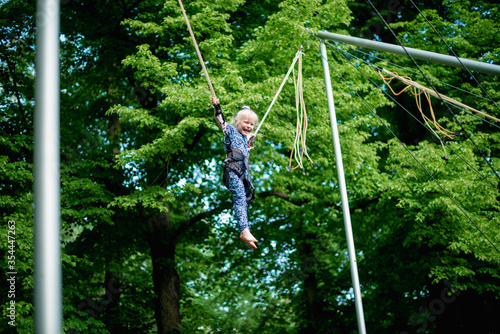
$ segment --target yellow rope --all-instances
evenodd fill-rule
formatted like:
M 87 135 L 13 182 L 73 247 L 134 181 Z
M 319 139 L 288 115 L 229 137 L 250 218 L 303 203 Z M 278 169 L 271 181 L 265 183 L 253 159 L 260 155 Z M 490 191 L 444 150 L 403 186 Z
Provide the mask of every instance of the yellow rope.
M 404 76 L 400 76 L 395 72 L 390 72 L 386 69 L 382 69 L 377 71 L 379 75 L 395 95 L 399 95 L 410 87 L 411 94 L 415 95 L 417 106 L 425 122 L 432 123 L 440 133 L 449 138 L 455 137 L 455 133 L 444 128 L 438 123 L 435 117 L 432 105 L 430 95 L 434 96 L 463 108 L 467 109 L 495 121 L 500 122 L 500 119 L 482 112 L 460 102 L 421 85 L 411 80 L 411 78 Z M 394 79 L 397 79 L 408 85 L 398 93 L 394 92 L 389 83 Z M 423 93 L 429 104 L 432 120 L 424 114 L 421 102 L 421 96 Z M 387 73 L 384 75 L 380 72 Z
M 395 72 L 391 73 L 385 70 L 384 71 L 390 75 L 383 75 L 381 71 L 377 71 L 379 75 L 385 83 L 396 96 L 401 94 L 408 89 L 410 89 L 410 91 L 415 97 L 417 107 L 423 118 L 426 123 L 428 122 L 432 123 L 439 132 L 445 136 L 451 139 L 455 136 L 455 133 L 446 129 L 440 125 L 437 121 L 433 110 L 432 103 L 429 90 L 424 90 L 425 87 L 419 85 L 412 81 L 410 77 L 400 76 Z M 398 79 L 407 85 L 407 86 L 397 93 L 393 89 L 391 86 L 391 81 L 394 79 Z M 422 106 L 421 96 L 422 94 L 425 96 L 429 105 L 432 120 L 424 114 Z
M 289 160 L 288 170 L 293 170 L 300 168 L 304 174 L 303 158 L 304 154 L 316 169 L 315 164 L 309 156 L 307 152 L 306 139 L 308 122 L 306 108 L 304 101 L 303 88 L 302 65 L 302 57 L 303 53 L 300 53 L 298 61 L 298 69 L 297 78 L 295 78 L 295 70 L 293 73 L 295 90 L 296 100 L 297 123 L 296 130 L 296 134 Z M 297 165 L 292 168 L 292 160 L 295 159 Z
M 475 109 L 471 107 L 449 97 L 439 93 L 433 90 L 423 86 L 413 81 L 409 78 L 400 76 L 395 72 L 390 72 L 385 69 L 382 69 L 383 72 L 388 74 L 404 82 L 405 84 L 410 85 L 423 91 L 429 94 L 449 102 L 454 104 L 460 107 L 467 109 L 483 116 L 489 118 L 498 122 L 500 122 L 500 119 Z

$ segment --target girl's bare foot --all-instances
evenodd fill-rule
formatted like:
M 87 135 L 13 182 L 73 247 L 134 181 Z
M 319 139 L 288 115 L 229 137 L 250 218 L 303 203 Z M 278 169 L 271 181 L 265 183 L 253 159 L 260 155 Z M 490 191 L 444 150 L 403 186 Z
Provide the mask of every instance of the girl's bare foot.
M 253 249 L 257 249 L 257 247 L 254 243 L 259 241 L 250 233 L 249 227 L 240 232 L 240 239 L 245 242 L 245 243 L 249 248 Z

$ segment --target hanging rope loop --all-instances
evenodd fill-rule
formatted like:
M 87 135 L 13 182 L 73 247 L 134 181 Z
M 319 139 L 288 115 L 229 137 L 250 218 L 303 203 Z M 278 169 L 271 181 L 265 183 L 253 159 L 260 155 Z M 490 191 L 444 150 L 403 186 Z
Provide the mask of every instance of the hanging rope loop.
M 306 142 L 306 138 L 308 123 L 308 118 L 305 105 L 303 91 L 302 61 L 303 52 L 300 52 L 298 59 L 298 65 L 297 78 L 295 78 L 295 72 L 293 73 L 296 99 L 297 125 L 295 134 L 296 134 L 289 160 L 289 166 L 286 168 L 290 171 L 300 168 L 305 176 L 305 169 L 303 163 L 304 154 L 314 167 L 316 169 L 316 165 L 309 156 L 307 152 Z M 292 167 L 292 156 L 298 164 L 294 167 Z

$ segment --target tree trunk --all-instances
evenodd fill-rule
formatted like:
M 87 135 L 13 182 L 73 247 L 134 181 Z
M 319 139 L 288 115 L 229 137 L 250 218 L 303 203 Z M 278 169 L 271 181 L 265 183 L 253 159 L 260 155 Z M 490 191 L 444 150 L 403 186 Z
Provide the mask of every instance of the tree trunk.
M 174 230 L 172 228 L 169 213 L 152 216 L 148 218 L 149 230 L 149 239 L 153 269 L 153 279 L 154 289 L 156 297 L 155 314 L 159 334 L 180 333 L 181 326 L 180 305 L 180 278 L 176 269 L 174 258 L 176 243 Z
M 307 321 L 307 326 L 303 328 L 302 333 L 315 333 L 320 331 L 322 318 L 324 316 L 322 299 L 318 293 L 317 270 L 318 263 L 315 255 L 313 246 L 311 242 L 317 239 L 316 235 L 307 233 L 299 243 L 298 248 L 302 259 L 301 268 L 304 286 L 304 291 L 305 312 L 304 316 Z
M 102 297 L 101 303 L 104 307 L 103 318 L 108 320 L 113 319 L 116 321 L 109 322 L 105 321 L 110 334 L 121 334 L 125 333 L 127 329 L 118 321 L 115 319 L 120 319 L 121 312 L 120 305 L 121 296 L 122 288 L 122 281 L 119 273 L 111 271 L 108 268 L 105 273 L 104 287 L 105 289 L 105 296 Z

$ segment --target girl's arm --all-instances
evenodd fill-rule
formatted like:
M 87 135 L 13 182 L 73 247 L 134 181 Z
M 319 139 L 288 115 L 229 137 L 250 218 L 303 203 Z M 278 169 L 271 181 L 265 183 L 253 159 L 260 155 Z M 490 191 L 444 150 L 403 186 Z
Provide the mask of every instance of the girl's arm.
M 226 124 L 222 110 L 220 104 L 219 99 L 212 97 L 212 103 L 214 107 L 214 116 L 217 124 L 221 130 L 225 130 L 223 128 Z

